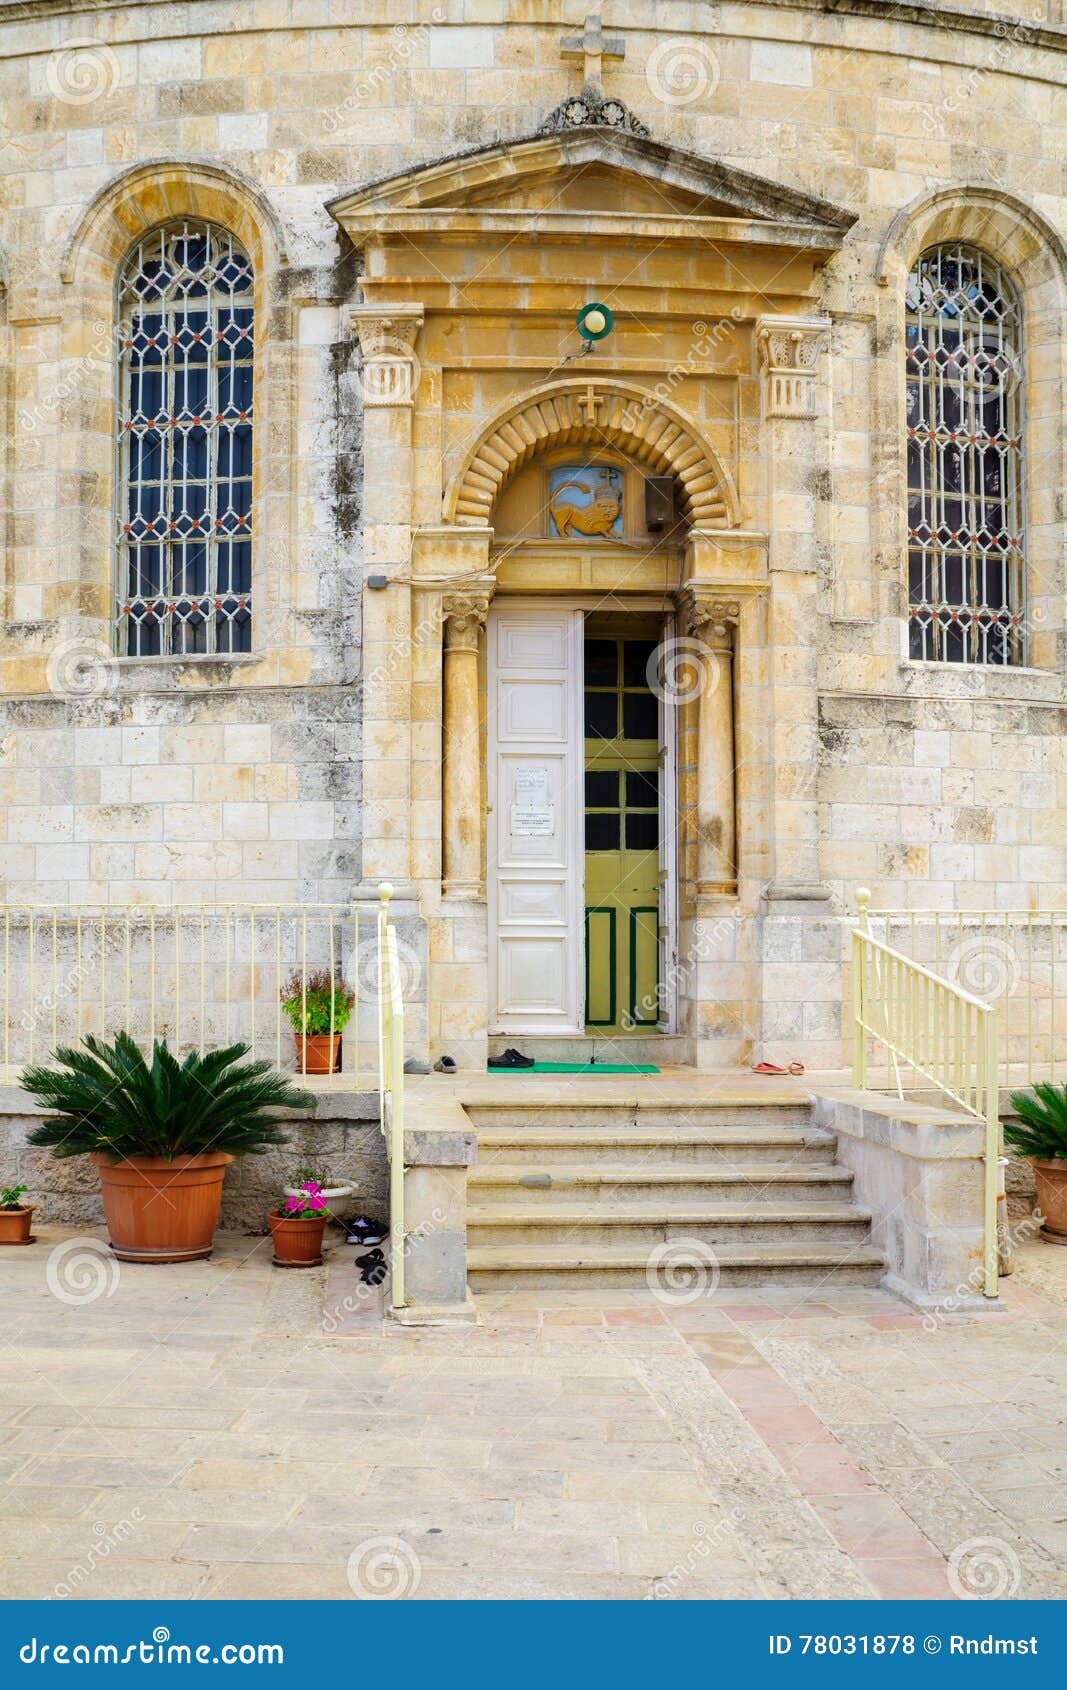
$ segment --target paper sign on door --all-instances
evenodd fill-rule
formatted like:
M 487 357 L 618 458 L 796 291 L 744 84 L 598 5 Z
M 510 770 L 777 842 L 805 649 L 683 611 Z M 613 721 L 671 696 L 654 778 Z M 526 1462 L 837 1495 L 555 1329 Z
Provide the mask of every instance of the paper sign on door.
M 555 808 L 548 800 L 549 793 L 548 770 L 542 766 L 519 766 L 515 772 L 515 802 L 511 805 L 510 830 L 512 836 L 551 836 L 555 831 Z

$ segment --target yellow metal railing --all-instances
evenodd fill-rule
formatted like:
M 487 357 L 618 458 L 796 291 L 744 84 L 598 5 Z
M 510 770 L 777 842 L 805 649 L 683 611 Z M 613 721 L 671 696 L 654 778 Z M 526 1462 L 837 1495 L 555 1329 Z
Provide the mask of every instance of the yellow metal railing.
M 1067 910 L 998 910 L 979 908 L 948 911 L 892 908 L 869 910 L 870 894 L 860 890 L 857 897 L 861 918 L 868 915 L 870 928 L 890 946 L 998 1009 L 1000 1079 L 1002 1086 L 1032 1086 L 1037 1079 L 1058 1080 L 1067 1065 Z
M 405 1254 L 406 1242 L 404 1188 L 404 1010 L 399 950 L 396 932 L 387 914 L 394 887 L 384 881 L 379 887 L 378 938 L 379 979 L 378 986 L 380 1122 L 387 1149 L 390 1177 L 390 1271 L 391 1305 L 394 1310 L 405 1305 Z
M 248 1044 L 253 1054 L 289 1066 L 295 1032 L 283 1009 L 283 989 L 293 983 L 305 1005 L 309 978 L 322 972 L 354 994 L 352 1013 L 342 1039 L 343 1083 L 349 1087 L 363 1073 L 371 1086 L 378 1061 L 372 989 L 375 905 L 322 904 L 232 903 L 221 905 L 0 905 L 0 1054 L 5 1078 L 13 1081 L 21 1067 L 91 1032 L 106 1037 L 121 1029 L 146 1042 L 163 1037 L 180 1052 L 240 1041 Z
M 868 1041 L 873 1039 L 885 1052 L 898 1095 L 904 1097 L 901 1068 L 930 1082 L 941 1095 L 983 1122 L 983 1294 L 990 1299 L 998 1296 L 997 1214 L 1001 1151 L 999 1103 L 997 1010 L 872 935 L 867 926 L 865 908 L 861 904 L 861 925 L 852 932 L 853 1080 L 858 1089 L 868 1089 Z

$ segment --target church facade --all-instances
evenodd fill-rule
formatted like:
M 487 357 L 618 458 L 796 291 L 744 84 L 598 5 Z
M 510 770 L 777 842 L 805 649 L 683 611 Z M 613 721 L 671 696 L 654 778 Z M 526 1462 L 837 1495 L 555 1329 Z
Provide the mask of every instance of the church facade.
M 135 7 L 28 0 L 0 24 L 4 122 L 5 609 L 0 656 L 1 866 L 9 906 L 350 905 L 389 881 L 408 954 L 412 1053 L 474 1069 L 505 1045 L 555 1057 L 642 1052 L 708 1069 L 763 1059 L 841 1062 L 848 931 L 861 886 L 880 908 L 1029 910 L 1063 902 L 1065 753 L 1063 499 L 1067 32 L 1054 2 L 1006 20 L 992 7 L 807 0 L 605 6 L 602 19 L 564 5 L 372 5 L 320 0 Z

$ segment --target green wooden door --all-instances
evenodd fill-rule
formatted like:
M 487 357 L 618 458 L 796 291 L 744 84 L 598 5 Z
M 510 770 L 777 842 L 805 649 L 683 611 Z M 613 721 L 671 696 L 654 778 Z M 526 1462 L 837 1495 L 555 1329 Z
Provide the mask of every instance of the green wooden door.
M 614 1033 L 655 1030 L 658 1022 L 659 836 L 659 703 L 647 683 L 647 665 L 655 642 L 642 639 L 587 637 L 585 644 L 585 876 L 586 931 L 586 1025 L 590 1032 Z

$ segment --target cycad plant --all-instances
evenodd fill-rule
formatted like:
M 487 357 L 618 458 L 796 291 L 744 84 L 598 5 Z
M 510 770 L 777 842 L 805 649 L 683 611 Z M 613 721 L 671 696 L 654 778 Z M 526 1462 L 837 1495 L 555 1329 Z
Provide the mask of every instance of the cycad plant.
M 249 1047 L 240 1043 L 201 1054 L 192 1051 L 181 1063 L 162 1040 L 154 1042 L 149 1063 L 131 1035 L 122 1031 L 109 1043 L 87 1034 L 81 1047 L 56 1049 L 53 1066 L 29 1066 L 21 1076 L 21 1086 L 54 1116 L 29 1132 L 29 1143 L 49 1148 L 57 1159 L 96 1153 L 116 1162 L 138 1157 L 176 1158 L 222 1151 L 234 1156 L 260 1153 L 287 1142 L 271 1110 L 310 1108 L 315 1100 L 262 1060 L 245 1061 Z
M 1011 1104 L 1018 1120 L 1004 1124 L 1004 1137 L 1022 1156 L 1043 1161 L 1067 1159 L 1067 1086 L 1058 1086 L 1045 1081 L 1034 1085 L 1033 1093 L 1020 1091 L 1011 1094 Z

